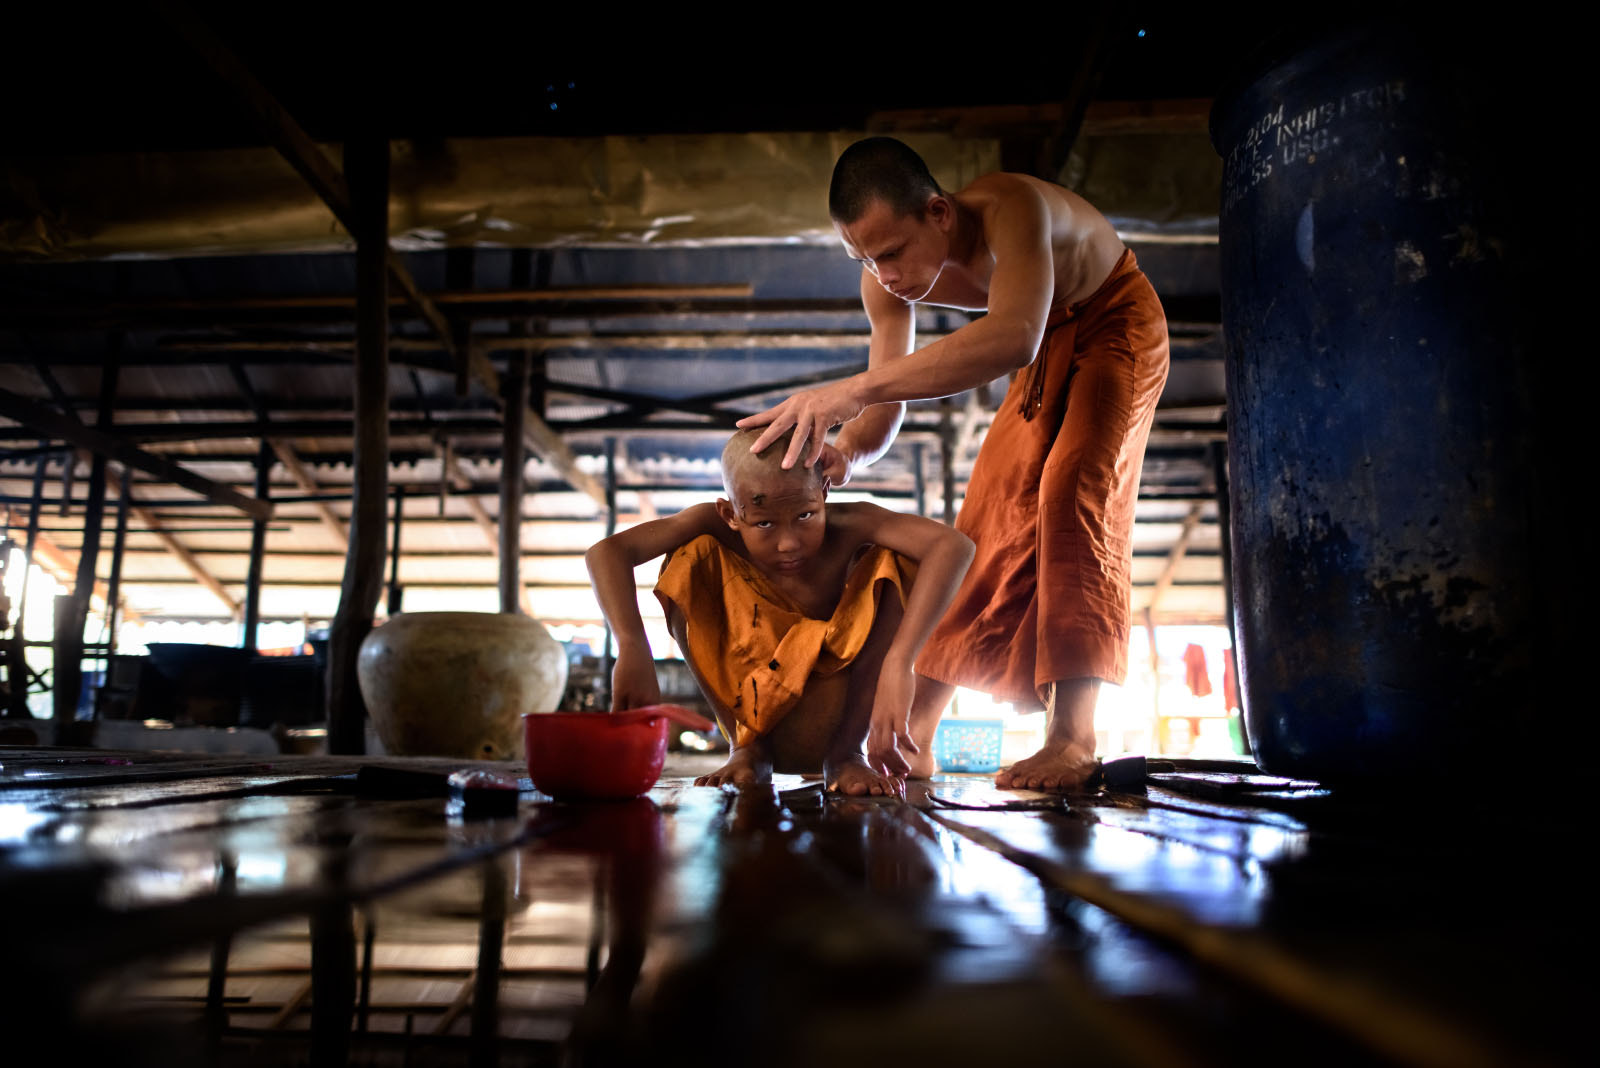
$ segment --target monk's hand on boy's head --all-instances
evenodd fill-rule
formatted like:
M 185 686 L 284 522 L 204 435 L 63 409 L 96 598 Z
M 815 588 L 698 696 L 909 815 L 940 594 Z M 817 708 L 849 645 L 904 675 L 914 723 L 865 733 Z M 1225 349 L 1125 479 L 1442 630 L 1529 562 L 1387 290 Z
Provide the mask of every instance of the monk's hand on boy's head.
M 616 712 L 660 703 L 660 691 L 653 658 L 646 652 L 622 648 L 618 654 L 612 674 L 612 694 L 611 711 Z
M 787 470 L 802 460 L 807 467 L 817 462 L 826 443 L 826 434 L 832 428 L 860 415 L 866 406 L 855 396 L 851 378 L 795 394 L 774 407 L 739 420 L 736 425 L 742 428 L 766 426 L 766 430 L 751 446 L 751 453 L 759 453 L 793 426 L 794 434 L 781 466 Z

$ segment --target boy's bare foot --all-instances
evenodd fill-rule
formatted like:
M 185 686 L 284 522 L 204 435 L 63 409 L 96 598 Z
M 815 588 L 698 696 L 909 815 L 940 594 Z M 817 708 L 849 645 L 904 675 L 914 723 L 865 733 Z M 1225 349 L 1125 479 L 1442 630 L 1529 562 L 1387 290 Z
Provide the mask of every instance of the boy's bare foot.
M 738 787 L 753 786 L 770 782 L 772 770 L 771 760 L 762 748 L 756 745 L 749 745 L 732 750 L 728 761 L 716 771 L 696 778 L 695 786 L 712 786 L 731 785 Z
M 871 769 L 860 754 L 826 761 L 824 767 L 824 780 L 827 790 L 849 796 L 890 796 L 903 799 L 905 795 L 904 779 L 883 775 Z
M 1070 791 L 1080 788 L 1094 772 L 1097 765 L 1092 746 L 1077 742 L 1052 742 L 1047 740 L 1045 746 L 1037 753 L 999 771 L 995 779 L 996 786 L 1003 789 L 1025 789 Z
M 914 754 L 908 753 L 903 754 L 910 765 L 910 771 L 907 778 L 923 780 L 928 779 L 939 770 L 937 763 L 932 753 L 932 742 L 923 743 L 917 739 L 922 751 Z

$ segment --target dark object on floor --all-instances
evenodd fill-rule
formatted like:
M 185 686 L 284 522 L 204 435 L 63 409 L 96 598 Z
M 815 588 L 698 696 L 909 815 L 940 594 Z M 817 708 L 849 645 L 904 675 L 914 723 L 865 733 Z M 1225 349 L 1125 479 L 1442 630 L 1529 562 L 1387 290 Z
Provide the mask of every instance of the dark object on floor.
M 517 812 L 519 796 L 518 780 L 514 777 L 482 769 L 472 769 L 455 772 L 447 779 L 450 801 L 450 814 L 474 818 L 513 815 Z

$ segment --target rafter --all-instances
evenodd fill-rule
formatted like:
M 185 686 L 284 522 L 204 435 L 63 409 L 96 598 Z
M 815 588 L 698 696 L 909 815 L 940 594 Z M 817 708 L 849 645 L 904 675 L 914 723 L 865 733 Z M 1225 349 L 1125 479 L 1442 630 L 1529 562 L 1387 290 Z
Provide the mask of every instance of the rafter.
M 303 491 L 310 495 L 320 495 L 321 488 L 310 471 L 302 462 L 289 441 L 282 439 L 269 439 L 270 445 L 290 476 Z M 319 501 L 312 504 L 313 509 L 323 524 L 335 537 L 339 545 L 348 547 L 348 532 L 345 526 L 327 504 Z

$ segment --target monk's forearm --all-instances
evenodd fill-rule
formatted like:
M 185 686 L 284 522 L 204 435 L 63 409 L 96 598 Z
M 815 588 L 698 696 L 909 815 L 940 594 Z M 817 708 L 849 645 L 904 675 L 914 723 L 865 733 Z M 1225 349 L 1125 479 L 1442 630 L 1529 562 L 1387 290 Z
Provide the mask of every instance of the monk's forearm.
M 853 471 L 871 464 L 885 453 L 897 434 L 905 412 L 905 404 L 892 403 L 871 406 L 855 419 L 846 423 L 835 438 L 834 447 L 843 455 Z
M 856 395 L 865 405 L 948 396 L 984 385 L 1028 364 L 1036 353 L 1042 334 L 1042 323 L 1037 326 L 1021 321 L 986 317 L 971 323 L 901 359 L 889 361 L 853 377 Z
M 608 539 L 597 543 L 586 552 L 585 559 L 594 592 L 603 614 L 610 625 L 619 650 L 636 649 L 649 654 L 649 646 L 638 604 L 633 562 L 619 546 Z
M 917 575 L 911 589 L 900 626 L 885 656 L 888 662 L 911 665 L 953 600 L 973 559 L 975 548 L 972 540 L 952 530 L 949 538 L 945 538 L 919 562 Z

